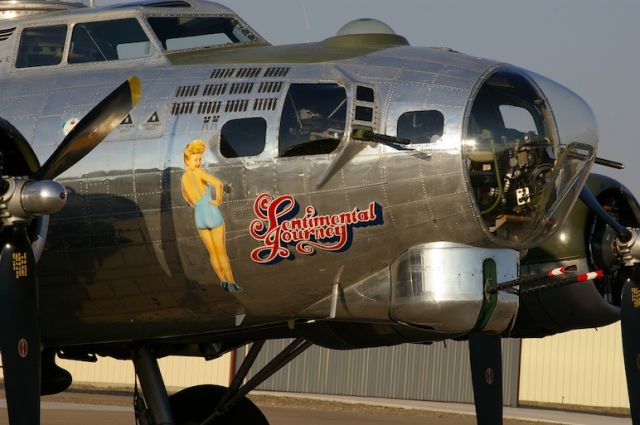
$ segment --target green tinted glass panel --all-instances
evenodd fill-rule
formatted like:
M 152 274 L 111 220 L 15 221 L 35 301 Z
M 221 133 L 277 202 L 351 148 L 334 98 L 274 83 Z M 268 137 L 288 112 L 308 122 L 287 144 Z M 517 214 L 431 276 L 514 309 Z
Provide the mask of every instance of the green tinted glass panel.
M 67 25 L 52 26 L 32 28 L 27 28 L 23 30 L 15 68 L 22 68 L 46 66 L 56 65 L 61 63 L 63 54 L 67 30 Z
M 149 57 L 155 53 L 155 49 L 144 32 L 136 19 L 131 18 L 118 20 L 82 23 L 76 24 L 73 30 L 71 46 L 68 63 L 81 63 L 107 61 Z

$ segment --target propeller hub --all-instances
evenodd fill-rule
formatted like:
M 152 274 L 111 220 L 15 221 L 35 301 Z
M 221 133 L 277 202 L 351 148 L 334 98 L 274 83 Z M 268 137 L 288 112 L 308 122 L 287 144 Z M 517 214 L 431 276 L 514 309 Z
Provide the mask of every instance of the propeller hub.
M 31 215 L 38 215 L 53 214 L 61 210 L 66 204 L 67 195 L 64 187 L 57 182 L 50 180 L 44 180 L 42 181 L 29 181 L 24 186 L 21 195 L 21 203 L 25 211 Z
M 30 221 L 35 216 L 51 214 L 58 212 L 65 206 L 67 197 L 65 188 L 57 182 L 50 180 L 37 181 L 18 177 L 14 177 L 4 180 L 7 185 L 7 189 L 0 199 L 0 220 L 4 226 L 13 225 Z
M 630 267 L 637 263 L 640 263 L 640 229 L 628 228 L 632 237 L 627 241 L 621 241 L 619 237 L 616 240 L 616 248 L 625 265 L 626 266 Z

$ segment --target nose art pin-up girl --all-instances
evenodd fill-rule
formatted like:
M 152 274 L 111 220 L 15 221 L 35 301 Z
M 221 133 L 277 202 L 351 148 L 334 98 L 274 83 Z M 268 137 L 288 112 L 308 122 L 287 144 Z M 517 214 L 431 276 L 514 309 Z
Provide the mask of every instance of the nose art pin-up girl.
M 225 226 L 223 218 L 218 207 L 222 204 L 223 186 L 221 181 L 201 168 L 202 157 L 205 151 L 205 143 L 197 138 L 189 143 L 184 150 L 184 161 L 186 168 L 181 180 L 183 197 L 195 211 L 195 222 L 200 236 L 209 253 L 212 267 L 221 282 L 221 287 L 227 292 L 241 292 L 242 290 L 235 282 L 225 244 Z M 216 195 L 212 198 L 212 189 Z

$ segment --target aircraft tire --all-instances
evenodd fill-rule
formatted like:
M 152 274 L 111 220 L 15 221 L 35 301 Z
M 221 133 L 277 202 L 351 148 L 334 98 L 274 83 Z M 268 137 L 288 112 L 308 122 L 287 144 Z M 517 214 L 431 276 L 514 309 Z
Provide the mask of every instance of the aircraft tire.
M 226 387 L 215 385 L 198 385 L 200 386 L 189 387 L 174 394 L 169 397 L 176 425 L 199 425 L 203 421 L 212 413 L 220 399 L 226 391 Z M 246 425 L 269 425 L 268 421 L 260 410 L 252 401 L 243 396 L 230 410 L 220 417 L 216 418 L 215 425 L 222 425 L 241 424 Z

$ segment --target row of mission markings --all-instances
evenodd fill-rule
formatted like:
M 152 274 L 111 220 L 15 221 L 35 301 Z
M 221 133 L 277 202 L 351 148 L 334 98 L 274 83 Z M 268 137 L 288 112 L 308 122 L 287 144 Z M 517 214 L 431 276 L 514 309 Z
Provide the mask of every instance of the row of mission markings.
M 229 95 L 248 94 L 253 93 L 256 81 L 245 81 L 241 82 L 206 84 L 203 91 L 203 96 L 220 96 L 226 94 L 228 89 Z M 278 98 L 258 98 L 256 99 L 247 99 L 229 100 L 225 103 L 224 112 L 246 112 L 250 101 L 253 100 L 253 111 L 260 111 L 275 110 Z M 255 79 L 260 76 L 263 69 L 259 68 L 221 68 L 213 70 L 209 77 L 211 79 L 245 78 Z M 196 83 L 191 85 L 181 85 L 176 88 L 174 98 L 186 98 L 199 96 L 201 85 Z M 193 114 L 196 102 L 192 101 L 172 103 L 170 114 L 174 116 Z M 284 81 L 261 81 L 258 87 L 258 93 L 280 93 L 284 85 Z M 199 114 L 220 112 L 221 101 L 200 101 L 197 110 Z M 290 67 L 269 67 L 264 70 L 263 78 L 284 77 L 289 73 Z
M 261 68 L 240 68 L 236 70 L 236 68 L 220 68 L 213 70 L 209 77 L 210 79 L 229 78 L 233 77 L 235 74 L 235 78 L 256 78 L 260 76 Z M 291 67 L 270 67 L 265 69 L 263 78 L 284 77 L 289 73 Z
M 222 68 L 214 70 L 210 75 L 210 78 L 227 78 L 231 77 L 235 74 L 236 78 L 257 78 L 260 74 L 261 68 Z M 179 86 L 176 91 L 175 97 L 190 97 L 197 96 L 201 85 L 190 85 L 188 86 Z M 255 99 L 253 110 L 274 110 L 278 99 L 273 98 L 271 99 Z M 179 115 L 193 112 L 194 102 L 173 103 L 171 115 Z M 283 82 L 261 82 L 258 91 L 260 93 L 276 93 L 282 90 Z M 253 91 L 254 83 L 233 83 L 231 86 L 230 94 L 247 94 Z M 271 67 L 266 69 L 263 77 L 283 77 L 287 75 L 290 69 L 289 67 Z M 204 92 L 209 95 L 220 95 L 225 93 L 227 88 L 227 84 L 222 84 L 218 85 L 207 85 Z M 246 110 L 246 105 L 244 99 L 237 108 L 234 102 L 230 102 L 225 109 L 229 111 Z M 160 124 L 160 119 L 156 110 L 146 121 L 146 124 Z M 133 120 L 129 113 L 119 125 L 126 126 L 130 126 L 134 124 Z
M 202 96 L 219 96 L 227 93 L 227 88 L 230 87 L 228 92 L 230 95 L 241 94 L 248 94 L 252 93 L 256 82 L 235 82 L 229 85 L 228 83 L 220 84 L 205 84 Z M 282 81 L 264 81 L 259 84 L 258 93 L 276 93 L 281 91 L 284 84 Z M 177 87 L 175 97 L 195 97 L 199 95 L 200 85 L 185 85 Z

